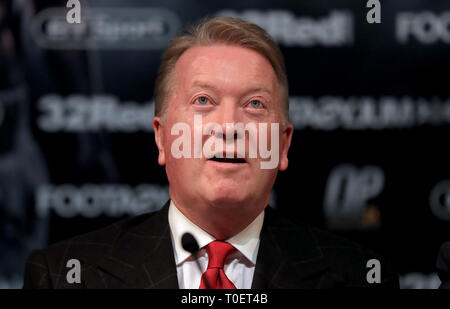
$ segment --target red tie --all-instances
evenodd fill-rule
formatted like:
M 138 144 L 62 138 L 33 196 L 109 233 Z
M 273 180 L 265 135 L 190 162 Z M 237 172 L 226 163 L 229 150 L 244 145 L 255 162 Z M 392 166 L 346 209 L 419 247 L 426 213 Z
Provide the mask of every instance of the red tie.
M 202 276 L 200 285 L 199 289 L 204 289 L 208 288 L 213 289 L 236 289 L 235 285 L 229 280 L 225 274 L 223 269 L 225 260 L 227 256 L 236 250 L 232 245 L 226 242 L 222 241 L 213 241 L 205 247 L 207 251 L 209 260 L 207 269 Z

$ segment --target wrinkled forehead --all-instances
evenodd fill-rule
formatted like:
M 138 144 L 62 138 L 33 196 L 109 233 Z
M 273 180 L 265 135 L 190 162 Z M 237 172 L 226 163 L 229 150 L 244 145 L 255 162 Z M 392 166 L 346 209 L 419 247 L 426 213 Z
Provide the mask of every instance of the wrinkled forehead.
M 230 45 L 209 45 L 207 46 L 195 46 L 190 48 L 184 52 L 177 62 L 174 71 L 174 85 L 181 90 L 186 90 L 206 84 L 216 87 L 216 90 L 237 91 L 245 91 L 249 88 L 254 89 L 261 88 L 274 95 L 278 95 L 278 82 L 274 71 L 268 60 L 257 52 L 243 47 Z

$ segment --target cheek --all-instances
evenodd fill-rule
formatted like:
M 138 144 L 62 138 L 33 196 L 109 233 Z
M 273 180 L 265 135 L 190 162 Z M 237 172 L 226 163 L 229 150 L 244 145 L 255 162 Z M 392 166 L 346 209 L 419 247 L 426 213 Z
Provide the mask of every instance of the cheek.
M 254 177 L 257 178 L 254 180 L 260 184 L 263 184 L 272 183 L 273 181 L 276 177 L 277 173 L 277 169 L 258 169 L 258 177 Z
M 169 180 L 174 180 L 180 177 L 184 170 L 184 166 L 183 161 L 186 159 L 181 158 L 179 159 L 175 158 L 172 152 L 172 146 L 174 142 L 178 136 L 170 135 L 170 129 L 166 133 L 164 143 L 164 152 L 166 163 L 166 170 Z
M 199 168 L 194 164 L 192 159 L 179 159 L 171 158 L 166 165 L 166 173 L 170 184 L 179 189 L 184 188 L 189 191 L 192 191 L 201 184 L 202 178 L 199 174 Z

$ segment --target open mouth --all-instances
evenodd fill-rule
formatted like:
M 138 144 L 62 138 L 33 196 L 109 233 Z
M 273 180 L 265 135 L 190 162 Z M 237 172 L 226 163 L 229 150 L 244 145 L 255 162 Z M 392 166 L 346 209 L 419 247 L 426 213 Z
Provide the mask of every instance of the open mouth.
M 210 160 L 218 162 L 227 163 L 246 163 L 245 159 L 241 158 L 220 158 L 214 157 L 210 159 L 208 160 Z

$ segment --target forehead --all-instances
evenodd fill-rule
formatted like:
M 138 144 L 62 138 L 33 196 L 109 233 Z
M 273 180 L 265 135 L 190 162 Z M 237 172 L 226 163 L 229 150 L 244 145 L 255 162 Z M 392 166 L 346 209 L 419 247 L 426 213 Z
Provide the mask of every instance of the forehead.
M 175 83 L 184 88 L 191 88 L 199 85 L 210 84 L 218 88 L 227 88 L 227 90 L 245 90 L 245 88 L 262 88 L 275 94 L 277 90 L 278 85 L 275 73 L 271 65 L 268 60 L 256 51 L 243 47 L 231 45 L 218 45 L 196 46 L 190 48 L 182 54 L 175 67 L 174 74 Z

